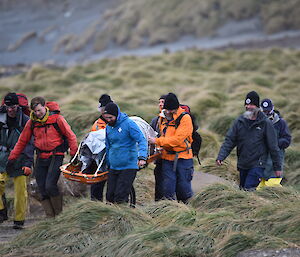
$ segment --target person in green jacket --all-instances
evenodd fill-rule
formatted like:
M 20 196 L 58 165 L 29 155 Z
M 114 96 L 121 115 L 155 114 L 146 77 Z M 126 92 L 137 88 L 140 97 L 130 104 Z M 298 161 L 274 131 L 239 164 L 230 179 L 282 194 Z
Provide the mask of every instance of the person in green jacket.
M 27 209 L 27 199 L 28 195 L 27 193 L 26 176 L 30 175 L 33 161 L 33 154 L 34 150 L 32 142 L 28 144 L 23 152 L 17 160 L 13 163 L 8 163 L 8 157 L 10 152 L 14 147 L 17 142 L 22 131 L 26 123 L 29 119 L 29 117 L 23 113 L 19 105 L 18 98 L 15 93 L 8 93 L 4 99 L 4 104 L 1 108 L 0 117 L 0 223 L 8 219 L 5 194 L 5 189 L 6 183 L 9 178 L 13 178 L 14 186 L 14 206 L 15 212 L 13 229 L 19 229 L 23 228 Z

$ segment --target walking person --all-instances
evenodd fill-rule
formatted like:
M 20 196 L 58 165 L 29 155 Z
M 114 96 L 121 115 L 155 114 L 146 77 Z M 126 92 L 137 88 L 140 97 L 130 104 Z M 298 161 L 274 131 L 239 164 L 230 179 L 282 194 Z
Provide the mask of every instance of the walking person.
M 109 103 L 113 102 L 110 96 L 106 94 L 100 95 L 98 109 L 100 113 L 100 117 L 95 121 L 91 129 L 91 131 L 96 131 L 101 129 L 105 129 L 107 125 L 107 121 L 102 116 L 104 112 L 105 106 Z M 103 193 L 104 187 L 106 183 L 106 180 L 98 183 L 92 184 L 90 189 L 91 199 L 92 200 L 96 200 L 103 201 Z
M 23 113 L 19 105 L 19 102 L 16 93 L 8 93 L 5 97 L 0 116 L 0 223 L 8 219 L 7 214 L 7 210 L 5 194 L 5 189 L 6 183 L 9 178 L 13 178 L 14 188 L 14 222 L 13 229 L 22 229 L 25 221 L 27 208 L 27 201 L 28 197 L 26 176 L 30 175 L 33 161 L 33 151 L 34 151 L 32 142 L 29 142 L 24 150 L 20 154 L 14 163 L 8 163 L 8 157 L 10 152 L 14 147 L 18 140 L 21 133 L 24 128 L 26 123 L 29 119 L 29 117 Z
M 216 161 L 217 165 L 221 165 L 226 158 L 235 147 L 237 147 L 237 168 L 240 174 L 240 188 L 246 190 L 255 190 L 263 177 L 264 170 L 267 160 L 268 154 L 269 152 L 273 162 L 273 166 L 276 176 L 280 176 L 282 172 L 282 165 L 280 160 L 279 151 L 275 130 L 271 122 L 260 110 L 259 96 L 255 91 L 251 91 L 246 96 L 244 105 L 246 110 L 242 115 L 237 118 L 227 133 L 224 142 L 221 147 Z
M 155 161 L 154 175 L 155 179 L 155 193 L 154 198 L 155 196 L 155 201 L 158 201 L 162 199 L 163 197 L 163 184 L 162 165 L 162 159 L 160 158 Z M 164 104 L 166 96 L 167 95 L 162 95 L 159 99 L 158 107 L 159 109 L 159 114 L 155 117 L 152 120 L 150 124 L 151 127 L 158 133 L 157 137 L 160 137 L 160 131 L 159 126 L 161 117 L 160 116 L 163 109 Z
M 194 170 L 193 163 L 193 156 L 191 146 L 192 140 L 193 126 L 191 116 L 185 113 L 185 110 L 181 108 L 177 96 L 170 92 L 165 99 L 163 109 L 165 109 L 165 116 L 162 120 L 160 126 L 160 138 L 149 138 L 149 142 L 155 144 L 163 149 L 162 154 L 163 193 L 163 197 L 171 200 L 176 199 L 185 203 L 193 196 L 191 185 Z M 179 124 L 175 121 L 181 116 Z
M 282 164 L 282 169 L 284 165 L 284 160 L 285 150 L 291 143 L 291 135 L 287 124 L 285 120 L 281 117 L 279 112 L 275 110 L 274 111 L 274 106 L 272 100 L 270 99 L 265 99 L 261 101 L 261 108 L 265 115 L 269 118 L 273 125 L 275 129 L 278 143 L 280 157 Z M 270 155 L 268 155 L 268 157 L 266 165 L 264 171 L 264 179 L 267 181 L 273 178 L 277 178 L 273 169 L 273 165 L 272 160 Z M 281 179 L 283 175 L 284 174 L 281 174 Z
M 70 146 L 70 153 L 73 157 L 77 151 L 77 140 L 75 135 L 66 121 L 60 113 L 60 108 L 56 102 L 46 102 L 43 97 L 36 97 L 31 100 L 31 110 L 30 119 L 26 124 L 24 129 L 22 132 L 16 145 L 9 155 L 9 160 L 14 161 L 18 158 L 25 147 L 33 135 L 34 140 L 34 144 L 37 154 L 37 159 L 34 172 L 36 179 L 42 198 L 42 202 L 41 202 L 47 217 L 53 217 L 59 214 L 62 210 L 63 205 L 62 196 L 59 191 L 57 183 L 61 172 L 59 167 L 62 165 L 64 157 L 64 153 Z
M 138 169 L 146 164 L 147 156 L 147 141 L 136 123 L 130 119 L 126 114 L 121 112 L 115 103 L 110 103 L 105 106 L 103 117 L 107 122 L 106 133 L 106 157 L 109 168 L 106 199 L 108 202 L 120 204 L 128 202 L 128 197 Z

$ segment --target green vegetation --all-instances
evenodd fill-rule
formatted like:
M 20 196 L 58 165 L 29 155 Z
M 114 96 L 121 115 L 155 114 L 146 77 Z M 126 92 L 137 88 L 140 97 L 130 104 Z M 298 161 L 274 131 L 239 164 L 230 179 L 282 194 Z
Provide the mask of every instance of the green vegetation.
M 232 186 L 217 184 L 206 188 L 194 197 L 190 204 L 186 205 L 170 201 L 153 202 L 141 207 L 134 209 L 123 206 L 112 206 L 83 199 L 67 208 L 64 213 L 56 218 L 41 222 L 31 229 L 26 230 L 13 241 L 10 245 L 6 245 L 0 250 L 1 256 L 63 256 L 146 256 L 201 256 L 210 257 L 221 256 L 232 257 L 242 250 L 268 248 L 299 247 L 300 224 L 299 213 L 300 196 L 297 191 L 287 188 L 268 188 L 255 192 L 243 192 Z
M 170 92 L 176 93 L 182 103 L 188 104 L 197 116 L 203 138 L 203 145 L 200 156 L 202 160 L 201 171 L 217 175 L 230 181 L 228 185 L 214 185 L 204 189 L 196 195 L 188 206 L 172 202 L 153 203 L 153 166 L 138 174 L 136 182 L 138 209 L 131 209 L 82 200 L 66 209 L 63 214 L 54 220 L 47 220 L 24 232 L 12 243 L 4 246 L 0 252 L 2 256 L 186 256 L 234 256 L 242 250 L 268 248 L 299 247 L 300 229 L 299 211 L 300 155 L 300 125 L 299 87 L 300 51 L 272 49 L 266 51 L 203 51 L 193 50 L 148 57 L 125 57 L 117 59 L 106 59 L 84 66 L 79 66 L 68 69 L 50 69 L 39 66 L 32 67 L 27 73 L 0 79 L 0 91 L 3 96 L 8 91 L 24 92 L 31 98 L 40 95 L 59 103 L 63 113 L 80 139 L 87 132 L 98 115 L 97 108 L 99 96 L 104 93 L 110 94 L 115 102 L 119 104 L 122 111 L 132 115 L 138 115 L 149 121 L 156 115 L 158 99 L 160 95 Z M 222 167 L 215 166 L 216 154 L 232 121 L 243 111 L 244 97 L 250 90 L 256 90 L 262 98 L 271 98 L 289 124 L 293 138 L 292 146 L 286 151 L 285 176 L 285 186 L 281 188 L 269 188 L 255 192 L 245 192 L 238 190 L 235 153 L 231 154 Z
M 59 40 L 54 48 L 54 52 L 62 48 L 67 53 L 80 50 L 92 41 L 96 52 L 101 51 L 111 44 L 125 46 L 128 48 L 135 48 L 145 45 L 154 45 L 159 43 L 172 42 L 177 40 L 185 36 L 193 36 L 197 38 L 201 37 L 214 35 L 219 27 L 231 21 L 239 21 L 252 18 L 260 18 L 264 31 L 271 34 L 285 30 L 300 29 L 299 12 L 300 8 L 300 4 L 298 0 L 270 0 L 266 1 L 252 0 L 216 0 L 212 1 L 208 0 L 187 0 L 183 1 L 179 0 L 166 0 L 162 1 L 154 0 L 127 0 L 117 6 L 113 9 L 106 11 L 104 15 L 104 23 L 102 19 L 94 21 L 81 35 L 65 35 Z M 252 67 L 254 70 L 256 65 L 251 58 L 244 60 L 241 64 L 240 69 Z M 223 63 L 219 67 L 219 71 L 226 72 L 233 69 L 231 65 Z

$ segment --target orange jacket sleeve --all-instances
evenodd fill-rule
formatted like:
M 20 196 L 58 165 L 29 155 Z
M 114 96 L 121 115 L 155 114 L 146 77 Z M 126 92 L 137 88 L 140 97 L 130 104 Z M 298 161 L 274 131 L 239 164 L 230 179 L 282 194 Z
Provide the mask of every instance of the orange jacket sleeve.
M 32 121 L 30 120 L 28 120 L 17 142 L 14 148 L 11 152 L 8 158 L 8 160 L 16 160 L 20 155 L 23 151 L 26 146 L 29 142 L 32 136 L 32 131 L 31 127 Z
M 57 123 L 60 129 L 62 134 L 67 137 L 69 143 L 70 151 L 70 155 L 72 156 L 76 154 L 78 148 L 76 135 L 74 133 L 71 129 L 70 125 L 67 122 L 64 118 L 63 116 L 59 115 L 59 116 L 57 119 Z

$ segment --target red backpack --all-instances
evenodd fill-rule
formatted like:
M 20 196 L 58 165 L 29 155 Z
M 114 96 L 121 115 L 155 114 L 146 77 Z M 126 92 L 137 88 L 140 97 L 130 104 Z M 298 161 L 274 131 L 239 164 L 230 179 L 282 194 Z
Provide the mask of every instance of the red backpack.
M 29 106 L 28 99 L 26 95 L 22 93 L 16 93 L 16 94 L 18 97 L 19 105 L 22 109 L 23 113 L 27 115 L 28 116 L 30 116 L 30 111 Z
M 22 110 L 25 115 L 30 116 L 30 111 L 29 106 L 28 99 L 26 95 L 22 93 L 16 93 L 17 97 L 18 97 L 19 105 L 20 106 Z M 1 105 L 4 105 L 4 100 L 3 98 Z

